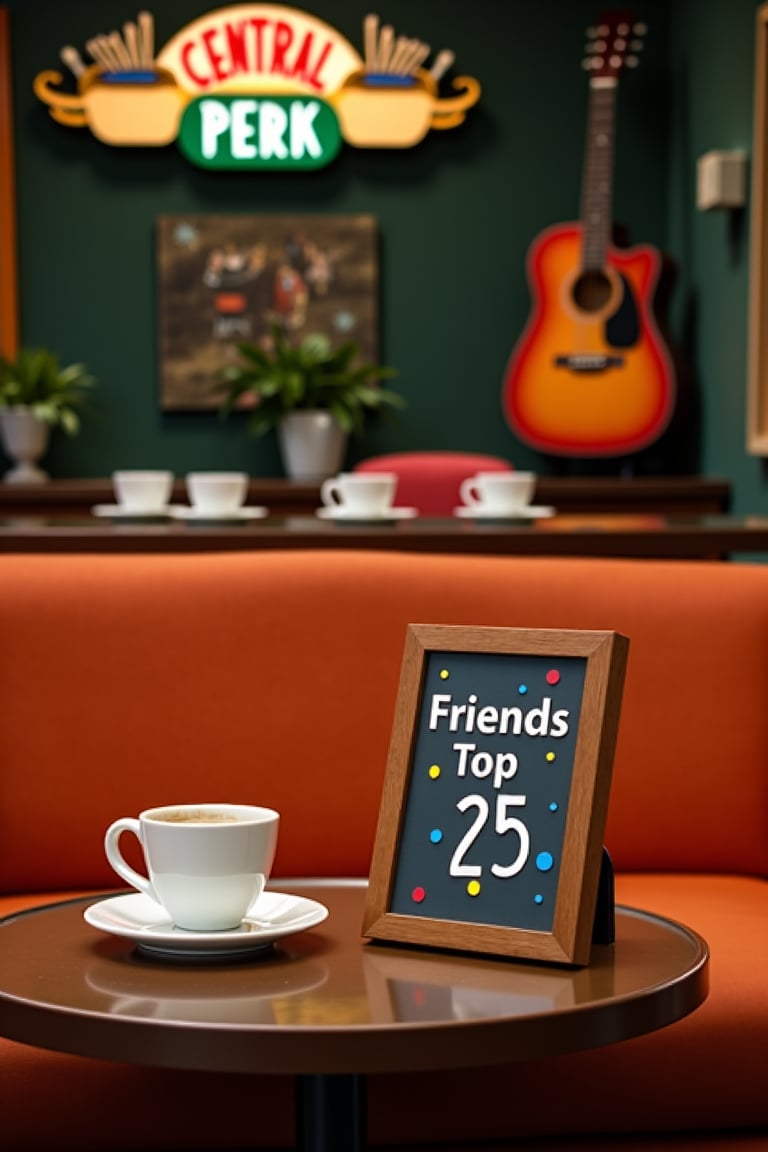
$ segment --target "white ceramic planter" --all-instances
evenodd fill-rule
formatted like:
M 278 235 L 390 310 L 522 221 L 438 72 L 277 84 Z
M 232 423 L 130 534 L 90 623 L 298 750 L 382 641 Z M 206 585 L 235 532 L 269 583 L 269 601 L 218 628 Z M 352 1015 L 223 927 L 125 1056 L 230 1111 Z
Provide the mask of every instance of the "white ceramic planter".
M 278 441 L 285 472 L 289 479 L 309 483 L 318 482 L 341 471 L 347 443 L 347 435 L 327 411 L 299 410 L 285 415 L 277 427 Z
M 14 467 L 7 472 L 4 477 L 5 482 L 16 483 L 43 483 L 49 479 L 48 474 L 37 466 L 37 462 L 47 449 L 50 436 L 50 426 L 33 415 L 31 409 L 22 405 L 0 408 L 0 438 L 6 453 L 14 463 Z

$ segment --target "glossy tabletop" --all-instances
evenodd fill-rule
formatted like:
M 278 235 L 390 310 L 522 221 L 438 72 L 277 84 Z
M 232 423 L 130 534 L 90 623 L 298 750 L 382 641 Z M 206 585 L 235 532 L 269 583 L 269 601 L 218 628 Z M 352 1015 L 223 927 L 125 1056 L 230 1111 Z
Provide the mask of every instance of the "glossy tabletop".
M 374 943 L 360 937 L 365 895 L 364 881 L 289 881 L 271 884 L 271 889 L 307 896 L 328 906 L 329 917 L 314 928 L 285 937 L 250 959 L 204 964 L 149 958 L 128 939 L 101 932 L 84 921 L 83 911 L 94 899 L 71 901 L 28 911 L 0 921 L 0 1035 L 32 1045 L 125 1062 L 222 1071 L 335 1075 L 440 1068 L 535 1058 L 609 1044 L 666 1026 L 695 1010 L 707 994 L 708 950 L 705 942 L 686 927 L 636 909 L 616 908 L 616 944 L 595 946 L 589 966 L 577 969 Z
M 280 549 L 390 549 L 413 552 L 511 555 L 606 556 L 654 558 L 719 558 L 735 553 L 768 553 L 768 517 L 696 516 L 664 516 L 652 513 L 602 514 L 564 514 L 527 522 L 476 521 L 454 518 L 436 519 L 417 517 L 393 523 L 344 523 L 319 519 L 314 515 L 274 516 L 234 524 L 169 520 L 149 521 L 113 520 L 90 517 L 19 515 L 0 518 L 0 553 L 103 552 L 184 552 Z

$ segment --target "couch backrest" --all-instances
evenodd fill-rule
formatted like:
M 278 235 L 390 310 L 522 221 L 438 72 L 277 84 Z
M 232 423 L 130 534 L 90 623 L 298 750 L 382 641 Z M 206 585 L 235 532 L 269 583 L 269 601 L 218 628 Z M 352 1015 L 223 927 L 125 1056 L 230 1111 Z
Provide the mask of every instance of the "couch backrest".
M 284 814 L 274 875 L 366 875 L 381 793 L 407 623 L 454 623 L 534 628 L 611 629 L 629 636 L 630 652 L 605 841 L 618 869 L 768 872 L 768 568 L 727 563 L 430 556 L 393 553 L 316 551 L 177 555 L 7 556 L 0 559 L 0 889 L 11 892 L 121 885 L 102 858 L 102 835 L 110 820 L 157 803 L 208 800 L 250 801 L 276 806 Z

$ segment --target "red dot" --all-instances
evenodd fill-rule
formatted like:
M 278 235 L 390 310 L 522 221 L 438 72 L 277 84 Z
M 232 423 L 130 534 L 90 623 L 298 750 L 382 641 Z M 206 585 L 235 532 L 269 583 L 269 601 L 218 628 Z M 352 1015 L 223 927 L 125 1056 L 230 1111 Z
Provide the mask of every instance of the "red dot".
M 412 894 L 412 900 L 416 903 L 420 903 L 424 901 L 426 894 L 425 890 L 422 886 L 418 886 L 413 889 Z
M 560 680 L 561 676 L 559 671 L 555 669 L 550 669 L 546 674 L 545 678 L 547 683 L 552 685 L 557 684 Z

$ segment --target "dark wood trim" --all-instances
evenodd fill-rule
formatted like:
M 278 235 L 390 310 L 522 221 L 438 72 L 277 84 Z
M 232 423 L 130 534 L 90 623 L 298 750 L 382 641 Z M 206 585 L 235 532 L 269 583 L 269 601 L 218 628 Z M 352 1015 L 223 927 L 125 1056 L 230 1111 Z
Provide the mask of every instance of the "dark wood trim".
M 312 516 L 272 516 L 237 525 L 196 524 L 177 520 L 147 524 L 111 521 L 92 516 L 75 519 L 59 516 L 48 519 L 32 515 L 0 518 L 0 553 L 91 552 L 176 552 L 343 549 L 384 550 L 446 554 L 632 557 L 648 559 L 722 559 L 738 553 L 768 555 L 768 517 L 663 517 L 655 514 L 567 514 L 525 525 L 486 525 L 463 520 L 414 519 L 387 526 L 336 524 Z
M 11 79 L 11 55 L 9 9 L 0 6 L 0 353 L 10 358 L 15 356 L 18 344 L 18 300 L 16 234 L 15 184 Z
M 756 11 L 755 72 L 753 107 L 753 141 L 751 203 L 751 256 L 748 315 L 748 376 L 746 441 L 748 453 L 759 456 L 768 456 L 768 340 L 765 314 L 768 303 L 768 151 L 765 136 L 768 119 L 768 3 L 764 3 Z

